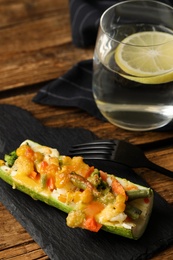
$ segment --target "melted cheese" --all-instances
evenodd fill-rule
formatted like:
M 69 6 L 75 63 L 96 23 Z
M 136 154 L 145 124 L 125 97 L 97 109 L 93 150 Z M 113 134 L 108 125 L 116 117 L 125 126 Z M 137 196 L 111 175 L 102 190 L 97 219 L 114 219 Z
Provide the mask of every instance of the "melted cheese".
M 80 177 L 85 178 L 81 180 L 85 183 L 89 182 L 85 174 L 90 170 L 90 166 L 84 163 L 82 157 L 76 157 L 72 158 L 65 156 L 61 156 L 62 164 L 60 168 L 59 163 L 53 163 L 51 169 L 51 162 L 55 158 L 59 159 L 60 155 L 57 149 L 56 149 L 41 145 L 30 140 L 26 140 L 21 145 L 27 145 L 35 152 L 40 152 L 43 156 L 43 160 L 49 167 L 50 165 L 49 171 L 45 167 L 45 172 L 40 170 L 42 166 L 42 160 L 35 165 L 35 159 L 32 159 L 32 169 L 37 172 L 39 178 L 33 179 L 28 172 L 23 171 L 26 166 L 26 162 L 22 160 L 15 164 L 10 168 L 5 165 L 1 167 L 4 172 L 8 172 L 12 177 L 13 181 L 13 189 L 18 184 L 25 186 L 30 190 L 47 198 L 51 198 L 58 202 L 58 199 L 61 197 L 60 203 L 72 206 L 76 214 L 70 214 L 70 218 L 68 219 L 68 223 L 75 223 L 75 218 L 83 215 L 86 209 L 92 216 L 91 209 L 87 208 L 87 204 L 94 202 L 102 203 L 105 207 L 99 213 L 97 212 L 94 216 L 98 223 L 105 225 L 108 223 L 111 227 L 114 225 L 128 229 L 134 228 L 135 226 L 144 222 L 148 212 L 149 204 L 145 204 L 140 200 L 136 200 L 133 204 L 143 211 L 138 221 L 126 221 L 127 216 L 124 212 L 125 198 L 123 196 L 123 202 L 116 203 L 119 196 L 114 194 L 114 192 L 110 191 L 107 197 L 100 193 L 101 198 L 94 197 L 90 189 L 93 185 L 87 184 L 85 189 L 81 191 L 81 188 L 74 185 L 69 179 L 69 174 L 74 171 Z M 146 189 L 146 188 L 128 181 L 128 180 L 119 178 L 112 175 L 107 175 L 107 180 L 106 180 L 110 190 L 113 185 L 112 184 L 115 178 L 121 185 L 125 190 Z M 47 183 L 48 178 L 53 175 L 55 185 L 51 190 Z M 22 166 L 22 172 L 17 170 Z M 91 196 L 91 200 L 85 200 L 90 196 Z M 46 184 L 43 184 L 44 180 L 44 176 Z M 122 198 L 123 194 L 120 194 L 120 198 Z M 96 211 L 93 207 L 92 211 Z M 54 158 L 51 161 L 50 158 Z M 26 161 L 27 163 L 28 157 Z M 94 168 L 92 168 L 93 172 Z

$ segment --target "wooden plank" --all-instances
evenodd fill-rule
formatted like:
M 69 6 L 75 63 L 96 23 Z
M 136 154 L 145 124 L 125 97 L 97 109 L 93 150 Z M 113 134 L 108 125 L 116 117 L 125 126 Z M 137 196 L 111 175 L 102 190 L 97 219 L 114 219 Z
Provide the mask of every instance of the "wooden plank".
M 20 0 L 0 0 L 0 18 L 1 22 L 0 25 L 0 29 L 9 26 L 14 26 L 14 24 L 19 24 L 31 19 L 35 19 L 35 18 L 44 16 L 52 12 L 57 12 L 59 16 L 59 13 L 65 10 L 67 14 L 69 8 L 68 1 L 66 0 L 30 0 L 32 1 L 24 0 L 26 1 Z
M 31 52 L 26 54 L 25 52 L 21 53 L 17 53 L 9 58 L 7 56 L 1 59 L 0 60 L 0 74 L 1 78 L 0 85 L 1 90 L 6 90 L 34 84 L 54 79 L 62 75 L 68 71 L 75 63 L 81 60 L 92 58 L 92 51 L 80 49 L 81 50 L 76 50 L 76 48 L 70 44 L 65 45 L 67 46 L 55 46 L 50 48 L 40 49 Z
M 7 27 L 0 30 L 0 36 L 1 34 L 0 43 L 0 55 L 9 57 L 22 52 L 28 53 L 34 51 L 38 49 L 42 49 L 71 42 L 70 31 L 69 18 L 69 14 L 61 12 L 58 15 L 55 11 L 44 17 L 38 17 L 33 20 L 28 20 L 18 24 L 13 25 L 13 27 Z
M 0 237 L 0 251 L 6 249 L 10 247 L 11 243 L 13 243 L 16 245 L 20 245 L 20 244 L 28 242 L 32 240 L 28 234 L 24 232 L 22 227 L 12 216 L 5 208 L 1 203 L 0 205 L 0 220 L 1 218 L 0 232 L 1 236 Z M 17 237 L 14 239 L 15 235 Z M 5 243 L 2 242 L 5 241 Z
M 8 104 L 15 105 L 24 109 L 30 112 L 36 118 L 41 121 L 44 125 L 52 127 L 82 127 L 91 131 L 99 137 L 103 139 L 111 138 L 112 139 L 118 139 L 128 141 L 134 144 L 139 144 L 151 142 L 168 138 L 173 136 L 173 131 L 163 133 L 158 131 L 143 132 L 139 132 L 127 131 L 119 128 L 113 125 L 108 122 L 104 122 L 98 119 L 79 109 L 75 108 L 64 108 L 52 106 L 42 105 L 37 104 L 32 101 L 33 98 L 39 89 L 41 87 L 36 86 L 32 88 L 26 88 L 20 89 L 20 95 L 14 91 L 11 97 L 7 91 L 7 96 L 2 98 L 2 100 L 0 96 L 0 104 Z M 170 159 L 169 165 L 173 167 L 172 162 Z M 166 160 L 166 154 L 164 158 Z
M 15 1 L 11 1 L 8 5 L 3 2 L 1 8 L 1 13 L 5 14 L 2 18 L 5 22 L 5 17 L 9 17 L 8 12 L 12 13 L 10 21 L 6 21 L 6 25 L 0 27 L 0 74 L 1 78 L 0 85 L 1 90 L 5 90 L 41 82 L 55 78 L 63 74 L 77 62 L 84 59 L 92 58 L 93 54 L 93 49 L 81 49 L 75 48 L 71 42 L 71 34 L 69 8 L 67 2 L 61 1 L 57 4 L 52 0 L 48 5 L 48 0 L 46 1 L 33 1 L 32 6 L 28 7 L 26 1 L 18 1 L 18 5 Z M 20 17 L 16 18 L 15 13 L 20 13 Z M 31 8 L 30 13 L 27 8 Z M 27 2 L 31 5 L 31 1 Z
M 43 260 L 48 258 L 41 248 L 36 244 L 30 236 L 23 228 L 15 219 L 6 209 L 0 202 L 0 220 L 1 218 L 0 232 L 1 236 L 0 237 L 0 259 L 22 259 L 20 260 L 27 259 L 38 259 L 38 258 Z

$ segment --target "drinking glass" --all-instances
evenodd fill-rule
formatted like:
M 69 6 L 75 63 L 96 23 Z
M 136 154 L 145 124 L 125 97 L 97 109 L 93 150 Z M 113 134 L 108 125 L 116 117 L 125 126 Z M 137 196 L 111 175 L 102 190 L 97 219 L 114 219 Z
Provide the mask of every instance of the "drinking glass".
M 100 20 L 100 24 L 94 53 L 93 64 L 93 93 L 97 106 L 101 112 L 108 121 L 120 127 L 128 130 L 141 131 L 156 129 L 168 124 L 173 118 L 173 8 L 163 3 L 150 0 L 143 1 L 137 0 L 130 0 L 116 4 L 112 6 L 104 12 Z

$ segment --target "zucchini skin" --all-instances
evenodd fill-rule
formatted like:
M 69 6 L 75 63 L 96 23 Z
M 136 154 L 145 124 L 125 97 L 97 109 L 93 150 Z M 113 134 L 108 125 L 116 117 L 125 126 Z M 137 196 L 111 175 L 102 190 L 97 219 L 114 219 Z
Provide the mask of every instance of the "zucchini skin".
M 35 200 L 39 200 L 49 205 L 57 208 L 65 212 L 65 213 L 69 213 L 72 209 L 71 207 L 59 201 L 54 199 L 49 193 L 47 194 L 43 193 L 39 193 L 35 190 L 31 189 L 25 185 L 22 184 L 13 180 L 13 178 L 4 171 L 3 171 L 1 167 L 0 168 L 0 178 L 6 182 L 7 183 L 11 185 L 13 189 L 16 189 L 28 195 L 34 199 Z
M 150 198 L 150 204 L 147 212 L 143 218 L 143 219 L 142 223 L 138 223 L 136 224 L 141 226 L 140 232 L 136 232 L 134 227 L 133 229 L 133 227 L 130 229 L 123 227 L 124 226 L 119 227 L 115 225 L 111 225 L 108 223 L 105 225 L 103 225 L 102 229 L 108 232 L 120 235 L 121 236 L 132 239 L 137 240 L 142 236 L 145 231 L 146 228 L 150 218 L 152 211 L 153 204 L 154 198 L 154 194 L 151 190 L 152 194 Z
M 10 185 L 11 185 L 13 189 L 17 189 L 33 198 L 35 200 L 39 200 L 62 211 L 66 213 L 68 213 L 73 210 L 73 208 L 66 204 L 61 202 L 57 199 L 54 198 L 51 194 L 51 192 L 41 192 L 39 193 L 37 189 L 33 189 L 14 180 L 12 176 L 10 176 L 6 170 L 5 172 L 1 166 L 0 168 L 0 178 Z M 123 226 L 119 226 L 108 223 L 104 224 L 102 227 L 103 230 L 114 234 L 122 236 L 127 238 L 136 240 L 140 238 L 144 232 L 149 220 L 151 212 L 152 212 L 153 200 L 153 191 L 151 190 L 152 194 L 150 198 L 150 206 L 146 215 L 144 219 L 143 218 L 142 228 L 139 233 L 134 232 L 133 226 L 132 228 L 127 228 Z

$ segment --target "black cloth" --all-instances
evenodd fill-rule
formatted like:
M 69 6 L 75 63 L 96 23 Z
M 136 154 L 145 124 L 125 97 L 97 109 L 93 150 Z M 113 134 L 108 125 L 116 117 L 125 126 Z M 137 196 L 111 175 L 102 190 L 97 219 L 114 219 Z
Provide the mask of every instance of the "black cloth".
M 103 121 L 107 121 L 102 115 L 98 109 L 94 100 L 92 92 L 92 60 L 86 60 L 80 62 L 72 67 L 69 71 L 59 78 L 42 87 L 33 99 L 34 102 L 42 104 L 51 105 L 59 107 L 77 107 L 87 112 L 91 115 Z M 169 124 L 155 131 L 173 131 L 173 120 Z
M 0 179 L 0 201 L 27 231 L 46 253 L 51 260 L 98 260 L 102 259 L 117 260 L 145 260 L 149 259 L 162 250 L 173 244 L 173 207 L 166 202 L 160 195 L 154 192 L 154 205 L 152 214 L 147 228 L 143 236 L 137 241 L 121 237 L 101 230 L 97 234 L 86 230 L 69 228 L 66 224 L 66 214 L 55 208 L 51 207 L 44 203 L 34 200 L 27 195 L 15 189 Z M 3 158 L 4 154 L 12 151 L 18 147 L 26 138 L 58 149 L 61 154 L 67 154 L 70 146 L 76 143 L 91 141 L 98 139 L 94 134 L 87 130 L 79 128 L 55 128 L 45 127 L 28 112 L 17 107 L 8 105 L 0 105 L 0 158 Z M 113 162 L 99 161 L 87 161 L 87 163 L 110 173 L 114 173 L 118 176 L 128 179 L 139 184 L 148 186 L 146 182 L 131 169 L 122 165 Z
M 100 18 L 103 12 L 109 7 L 119 1 L 111 0 L 107 1 L 89 0 L 70 0 L 69 3 L 70 8 L 72 36 L 73 41 L 74 45 L 78 46 L 79 47 L 87 47 L 94 44 L 95 42 L 98 29 L 99 25 Z
M 85 60 L 87 61 L 82 61 L 75 65 L 64 75 L 53 81 L 48 84 L 39 90 L 37 94 L 33 99 L 33 101 L 41 104 L 52 105 L 61 107 L 77 107 L 102 120 L 105 120 L 99 111 L 95 103 L 92 92 L 92 60 Z
M 69 0 L 69 6 L 71 21 L 71 27 L 73 43 L 78 47 L 87 47 L 95 44 L 95 42 L 98 30 L 101 15 L 106 9 L 110 7 L 110 6 L 123 1 L 117 0 L 106 0 L 108 1 L 102 0 Z M 160 0 L 160 2 L 170 4 L 168 5 L 173 5 L 173 4 L 172 0 Z

